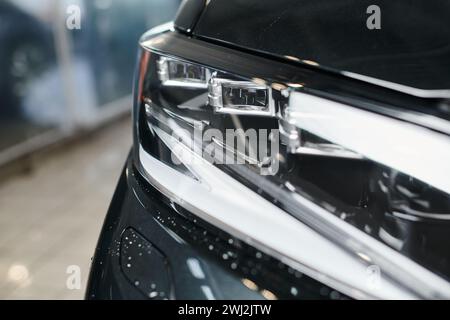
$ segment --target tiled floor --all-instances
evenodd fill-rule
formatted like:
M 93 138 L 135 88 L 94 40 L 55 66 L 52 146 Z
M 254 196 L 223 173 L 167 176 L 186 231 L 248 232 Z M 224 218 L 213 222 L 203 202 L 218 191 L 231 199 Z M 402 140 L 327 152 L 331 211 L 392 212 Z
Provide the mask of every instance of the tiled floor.
M 107 127 L 87 138 L 56 151 L 36 164 L 31 173 L 18 175 L 0 185 L 0 299 L 83 299 L 91 259 L 110 200 L 131 144 L 131 120 L 127 118 Z M 80 267 L 81 289 L 69 289 L 77 284 L 78 270 L 67 273 L 69 266 Z

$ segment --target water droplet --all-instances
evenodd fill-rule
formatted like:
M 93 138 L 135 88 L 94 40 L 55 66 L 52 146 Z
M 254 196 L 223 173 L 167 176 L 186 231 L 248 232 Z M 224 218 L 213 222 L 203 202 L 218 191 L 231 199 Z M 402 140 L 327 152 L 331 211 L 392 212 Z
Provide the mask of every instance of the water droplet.
M 293 296 L 297 296 L 298 294 L 298 289 L 294 287 L 291 288 L 291 293 Z
M 140 282 L 138 281 L 136 281 L 134 282 L 135 286 L 139 286 Z
M 129 264 L 125 265 L 129 268 L 131 267 L 131 264 Z
M 154 298 L 158 296 L 158 293 L 155 291 L 151 291 L 153 292 L 150 292 L 148 296 L 153 299 Z
M 332 291 L 330 294 L 330 298 L 333 300 L 336 300 L 340 298 L 340 294 L 336 291 Z

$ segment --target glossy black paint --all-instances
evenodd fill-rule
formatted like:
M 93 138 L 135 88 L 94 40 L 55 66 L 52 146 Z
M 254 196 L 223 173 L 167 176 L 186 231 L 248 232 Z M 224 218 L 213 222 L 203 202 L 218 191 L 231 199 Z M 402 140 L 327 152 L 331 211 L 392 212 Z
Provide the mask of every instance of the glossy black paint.
M 173 203 L 146 182 L 136 171 L 131 155 L 123 171 L 107 216 L 95 254 L 86 295 L 86 299 L 274 299 L 348 299 L 343 295 L 291 268 L 203 221 Z
M 288 59 L 313 61 L 322 67 L 339 71 L 349 71 L 368 76 L 423 89 L 450 89 L 450 74 L 444 70 L 450 70 L 450 3 L 446 0 L 436 0 L 431 3 L 420 0 L 404 1 L 380 0 L 376 1 L 366 0 L 276 0 L 216 0 L 210 2 L 204 11 L 193 33 L 195 36 L 265 53 Z M 366 12 L 369 5 L 378 5 L 381 10 L 381 30 L 369 30 L 366 25 L 369 16 Z
M 192 31 L 206 4 L 206 0 L 185 0 L 181 4 L 174 21 L 175 26 L 180 30 L 186 32 L 190 32 Z

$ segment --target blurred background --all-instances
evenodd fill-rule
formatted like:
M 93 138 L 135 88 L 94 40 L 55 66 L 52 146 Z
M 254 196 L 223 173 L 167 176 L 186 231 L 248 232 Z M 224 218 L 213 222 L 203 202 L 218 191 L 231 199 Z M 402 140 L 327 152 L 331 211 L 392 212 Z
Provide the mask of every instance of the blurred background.
M 83 299 L 91 259 L 111 197 L 131 144 L 131 123 L 130 119 L 132 83 L 138 38 L 148 29 L 173 19 L 181 0 L 0 0 L 0 299 Z M 74 279 L 79 273 L 81 286 Z

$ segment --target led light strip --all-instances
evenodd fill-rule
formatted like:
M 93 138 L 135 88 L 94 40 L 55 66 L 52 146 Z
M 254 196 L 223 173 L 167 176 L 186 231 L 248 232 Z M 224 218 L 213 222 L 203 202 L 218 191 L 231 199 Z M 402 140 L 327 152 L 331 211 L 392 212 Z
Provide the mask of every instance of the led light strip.
M 450 195 L 450 139 L 446 136 L 418 126 L 355 108 L 339 103 L 299 92 L 292 92 L 290 96 L 288 117 L 287 122 L 364 156 L 369 159 L 397 170 L 420 180 Z
M 194 153 L 190 156 L 196 158 L 185 165 L 199 177 L 200 181 L 195 180 L 169 167 L 150 155 L 141 146 L 139 154 L 146 177 L 153 186 L 177 203 L 206 221 L 239 238 L 296 269 L 319 281 L 355 298 L 406 299 L 418 298 L 388 278 L 381 276 L 379 288 L 368 285 L 367 262 L 356 255 L 350 254 L 277 207 L 261 197 Z M 154 131 L 168 147 L 181 159 L 186 158 L 186 152 L 193 152 L 179 141 L 155 126 Z

